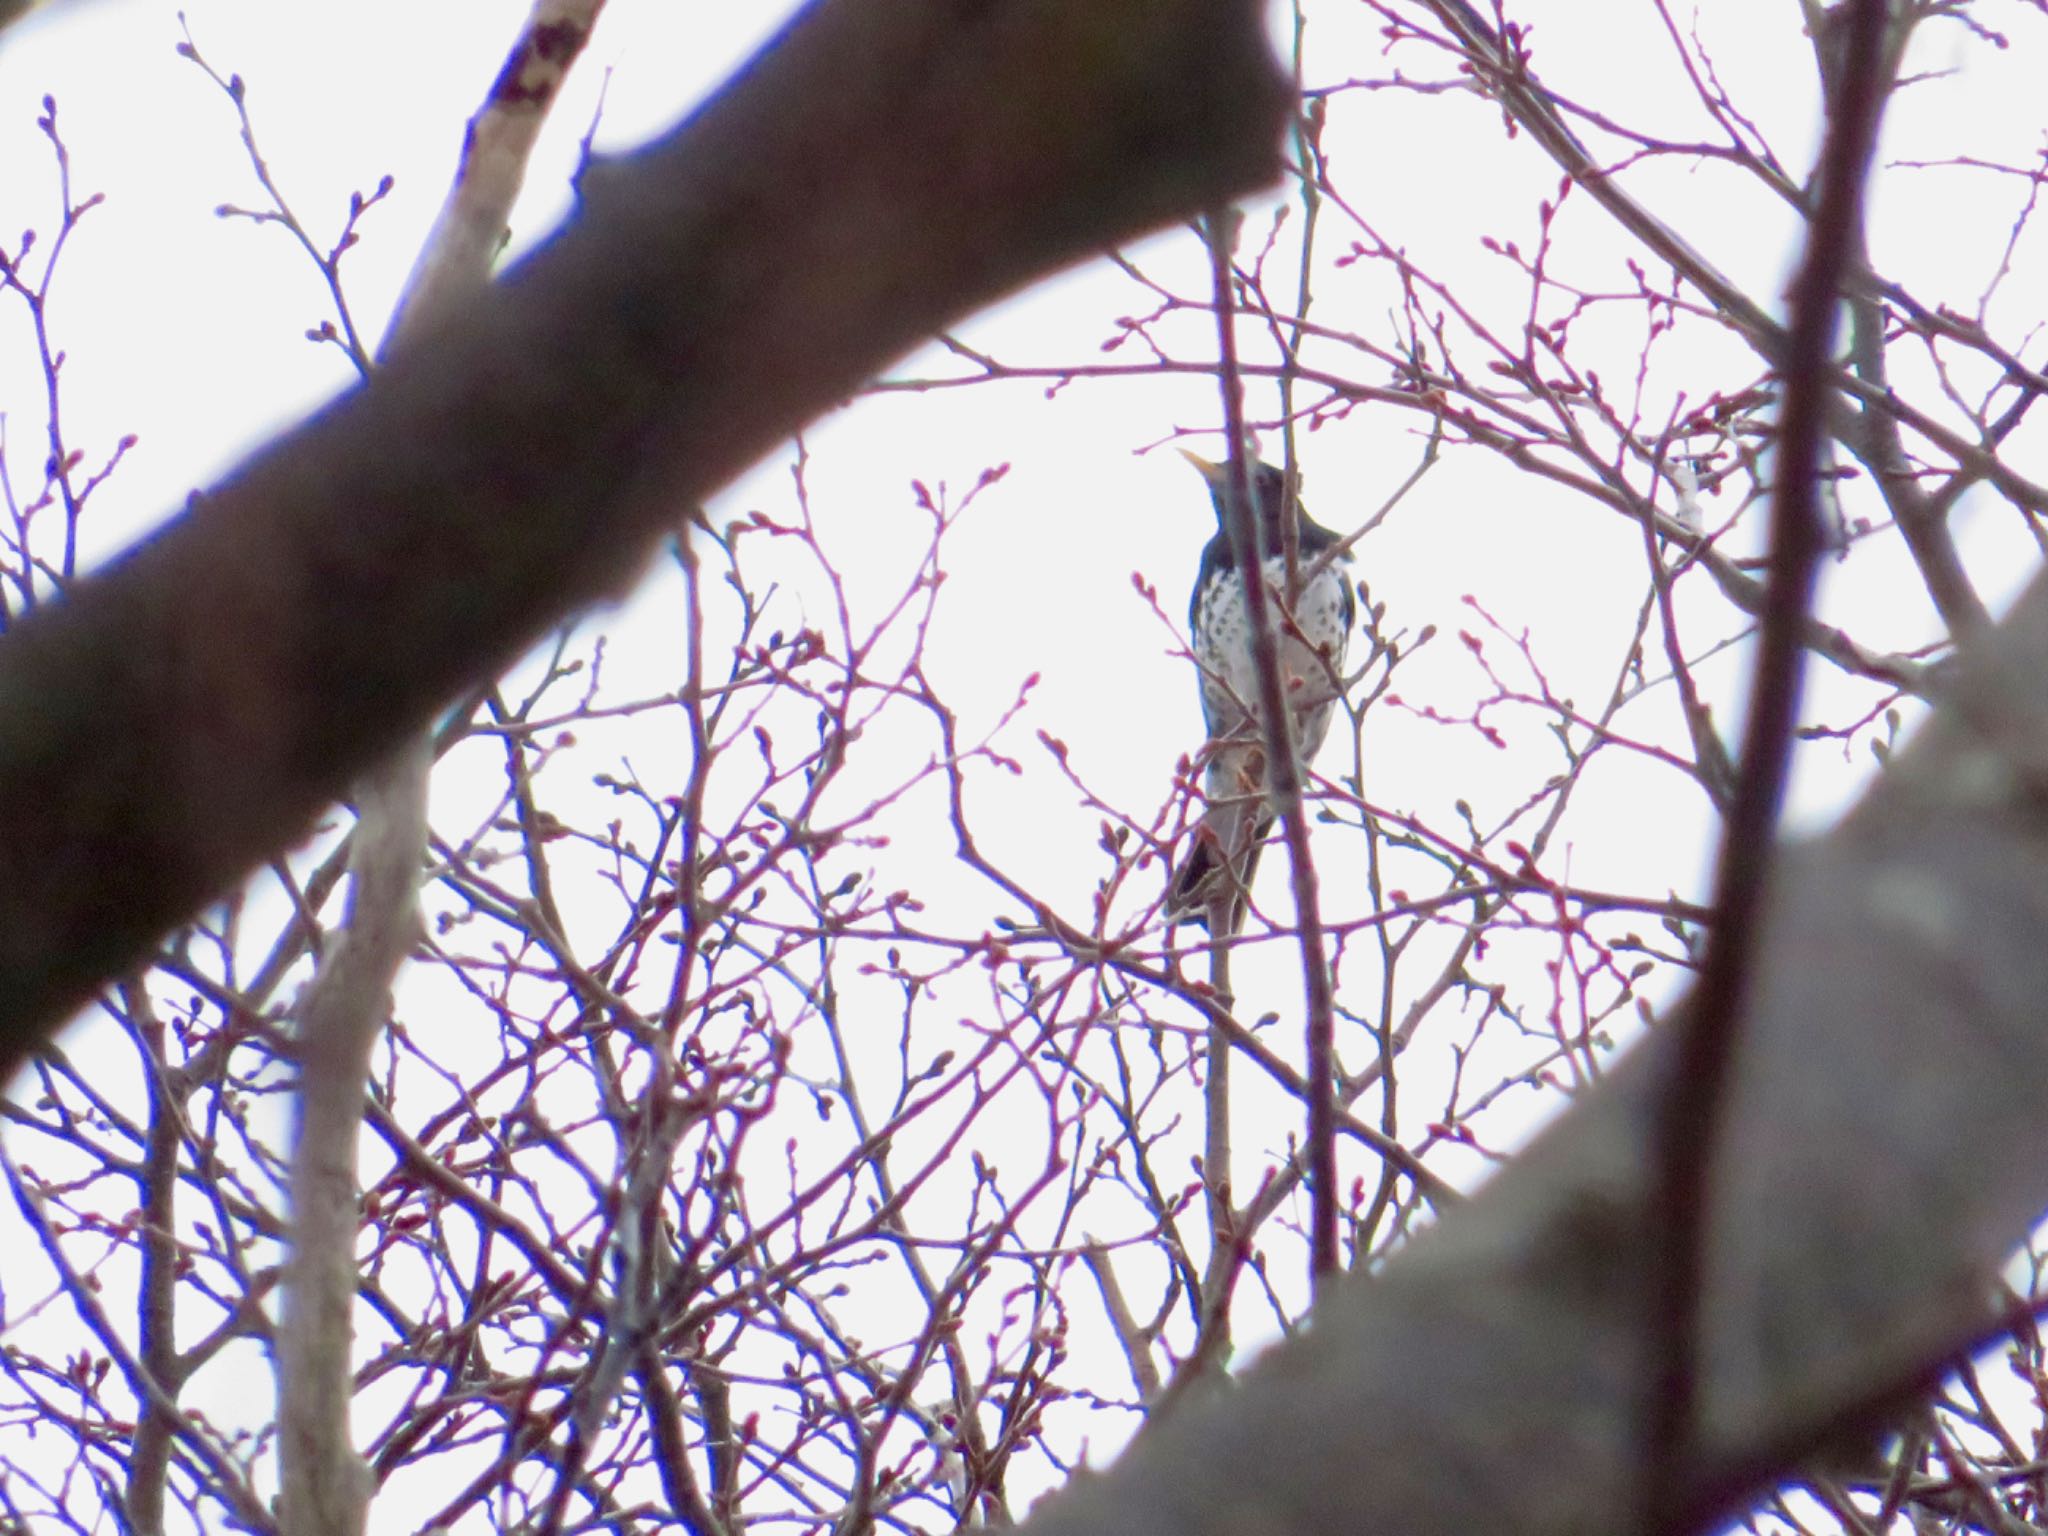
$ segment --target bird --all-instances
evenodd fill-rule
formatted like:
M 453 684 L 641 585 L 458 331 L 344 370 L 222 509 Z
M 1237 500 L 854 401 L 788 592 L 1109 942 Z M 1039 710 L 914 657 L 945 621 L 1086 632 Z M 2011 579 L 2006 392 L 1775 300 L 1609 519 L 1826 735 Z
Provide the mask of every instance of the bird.
M 1189 605 L 1191 653 L 1200 671 L 1200 696 L 1207 732 L 1204 813 L 1191 848 L 1172 877 L 1167 903 L 1168 921 L 1207 924 L 1209 905 L 1225 895 L 1234 895 L 1234 925 L 1274 815 L 1267 793 L 1266 757 L 1258 715 L 1258 687 L 1244 589 L 1227 526 L 1230 467 L 1180 450 L 1208 484 L 1218 528 L 1204 548 Z M 1305 766 L 1324 742 L 1339 694 L 1346 646 L 1355 618 L 1355 600 L 1339 535 L 1309 517 L 1279 468 L 1253 457 L 1248 466 L 1257 511 L 1263 575 L 1276 604 L 1273 613 L 1298 762 Z M 1293 517 L 1297 579 L 1304 584 L 1290 607 L 1286 600 L 1285 519 Z

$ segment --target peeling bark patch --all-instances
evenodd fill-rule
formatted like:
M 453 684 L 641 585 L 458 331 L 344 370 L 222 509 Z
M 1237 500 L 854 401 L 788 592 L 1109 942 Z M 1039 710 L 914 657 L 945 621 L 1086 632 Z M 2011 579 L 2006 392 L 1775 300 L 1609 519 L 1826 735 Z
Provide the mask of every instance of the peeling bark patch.
M 538 26 L 531 35 L 531 47 L 537 56 L 552 61 L 557 61 L 565 67 L 580 53 L 587 39 L 587 30 L 581 25 L 572 21 L 559 21 Z
M 489 101 L 497 106 L 545 108 L 568 66 L 581 51 L 587 38 L 587 29 L 573 22 L 563 21 L 538 25 L 512 50 L 491 89 Z

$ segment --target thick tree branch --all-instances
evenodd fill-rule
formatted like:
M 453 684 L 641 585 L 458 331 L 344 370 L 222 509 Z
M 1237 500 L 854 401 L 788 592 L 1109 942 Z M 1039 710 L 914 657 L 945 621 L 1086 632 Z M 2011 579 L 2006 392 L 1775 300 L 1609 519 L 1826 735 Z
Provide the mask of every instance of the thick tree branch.
M 2048 993 L 2048 820 L 2048 582 L 2039 582 L 1962 668 L 1956 697 L 1835 833 L 1782 855 L 1767 901 L 1752 998 L 1723 1109 L 1705 1227 L 1697 1413 L 1678 1481 L 1682 1516 L 1693 1525 L 1728 1512 L 1829 1438 L 1868 1426 L 1984 1331 L 1995 1270 L 2048 1202 L 2048 1051 L 2038 1000 Z M 1036 1535 L 1402 1530 L 1414 1536 L 1463 1536 L 1472 1531 L 1597 1532 L 1635 1529 L 1641 1417 L 1664 1332 L 1652 1306 L 1652 1258 L 1665 1226 L 1655 1207 L 1655 1124 L 1681 1035 L 1657 1033 L 1518 1162 L 1369 1279 L 1346 1281 L 1318 1308 L 1312 1327 L 1265 1357 L 1227 1398 L 1189 1403 L 1105 1476 L 1081 1482 L 1034 1522 Z
M 583 216 L 504 280 L 501 295 L 438 325 L 379 377 L 249 463 L 144 546 L 15 630 L 0 647 L 0 1071 L 57 1020 L 266 855 L 290 844 L 351 780 L 452 697 L 577 607 L 620 590 L 684 509 L 938 327 L 1048 271 L 1274 178 L 1289 97 L 1250 0 L 997 0 L 967 8 L 819 0 L 705 108 L 656 145 L 591 172 Z
M 349 1408 L 354 1392 L 352 1320 L 358 1281 L 355 1252 L 359 1223 L 356 1147 L 370 1054 L 381 1028 L 391 979 L 417 938 L 416 867 L 425 836 L 425 795 L 417 793 L 430 755 L 426 738 L 419 737 L 416 764 L 393 763 L 374 787 L 391 789 L 392 799 L 367 810 L 356 836 L 346 936 L 328 956 L 299 1011 L 297 1047 L 301 1077 L 298 1133 L 291 1170 L 292 1240 L 277 1347 L 282 1522 L 294 1536 L 353 1536 L 361 1530 L 372 1486 L 369 1472 L 349 1440 Z

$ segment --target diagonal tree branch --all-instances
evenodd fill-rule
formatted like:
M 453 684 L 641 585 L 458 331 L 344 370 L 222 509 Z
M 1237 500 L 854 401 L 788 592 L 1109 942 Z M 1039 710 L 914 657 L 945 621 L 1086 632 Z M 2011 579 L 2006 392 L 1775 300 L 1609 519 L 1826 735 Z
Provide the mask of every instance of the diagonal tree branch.
M 2048 664 L 2048 579 L 1962 659 L 1950 703 L 1835 833 L 1782 854 L 1768 895 L 1749 1005 L 1720 1120 L 1701 1271 L 1698 1407 L 1673 1502 L 1689 1530 L 1729 1514 L 1824 1443 L 1871 1428 L 1990 1328 L 1996 1270 L 2048 1203 L 2048 1052 L 2038 1005 L 2048 986 Z M 1656 1126 L 1689 1003 L 1510 1168 L 1370 1278 L 1345 1279 L 1319 1304 L 1311 1327 L 1262 1358 L 1227 1397 L 1192 1402 L 1146 1435 L 1120 1464 L 1053 1500 L 1032 1524 L 1034 1536 L 1403 1531 L 1411 1536 L 1638 1531 L 1640 1425 L 1665 1330 L 1654 1311 L 1653 1260 L 1666 1228 L 1655 1203 Z
M 469 682 L 499 667 L 568 611 L 620 591 L 685 508 L 935 329 L 1053 269 L 1275 178 L 1289 94 L 1249 0 L 1001 0 L 966 8 L 818 0 L 704 109 L 645 151 L 593 168 L 581 217 L 500 283 L 501 294 L 436 324 L 373 381 L 251 461 L 160 533 L 0 644 L 0 1070 L 165 932 L 305 829 L 320 808 Z
M 1486 71 L 1489 88 L 1501 105 L 1551 156 L 1560 167 L 1632 235 L 1708 298 L 1767 360 L 1777 362 L 1787 341 L 1783 329 L 1749 296 L 1671 228 L 1622 189 L 1566 124 L 1547 92 L 1528 71 L 1525 61 L 1505 47 L 1493 28 L 1464 0 L 1421 0 L 1476 63 Z

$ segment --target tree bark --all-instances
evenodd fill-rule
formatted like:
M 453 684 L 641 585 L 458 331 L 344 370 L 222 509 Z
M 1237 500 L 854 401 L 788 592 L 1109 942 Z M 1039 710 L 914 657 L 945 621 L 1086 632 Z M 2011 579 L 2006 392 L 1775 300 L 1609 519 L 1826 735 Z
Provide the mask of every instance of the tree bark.
M 1681 1477 L 1686 1515 L 1696 1524 L 1729 1511 L 1826 1441 L 1866 1430 L 1992 1326 L 1996 1270 L 2048 1203 L 2048 944 L 2048 581 L 2037 581 L 2005 626 L 1965 663 L 1950 703 L 1835 832 L 1783 854 L 1768 902 L 1753 1006 L 1730 1081 L 1709 1181 L 1697 1428 Z M 1371 1279 L 1351 1278 L 1318 1305 L 1312 1328 L 1255 1364 L 1234 1393 L 1186 1405 L 1102 1478 L 1084 1479 L 1032 1522 L 1035 1536 L 1402 1531 L 1414 1536 L 1634 1530 L 1643 1411 L 1653 1384 L 1652 1247 L 1667 1230 L 1652 1202 L 1653 1129 L 1683 1010 L 1512 1166 Z
M 580 216 L 479 303 L 436 325 L 376 378 L 256 457 L 138 548 L 0 642 L 0 1073 L 102 982 L 305 828 L 352 780 L 453 697 L 579 607 L 619 591 L 690 506 L 934 330 L 1051 270 L 1273 179 L 1290 95 L 1250 0 L 986 0 L 972 6 L 819 0 L 698 114 L 645 150 L 592 168 Z

